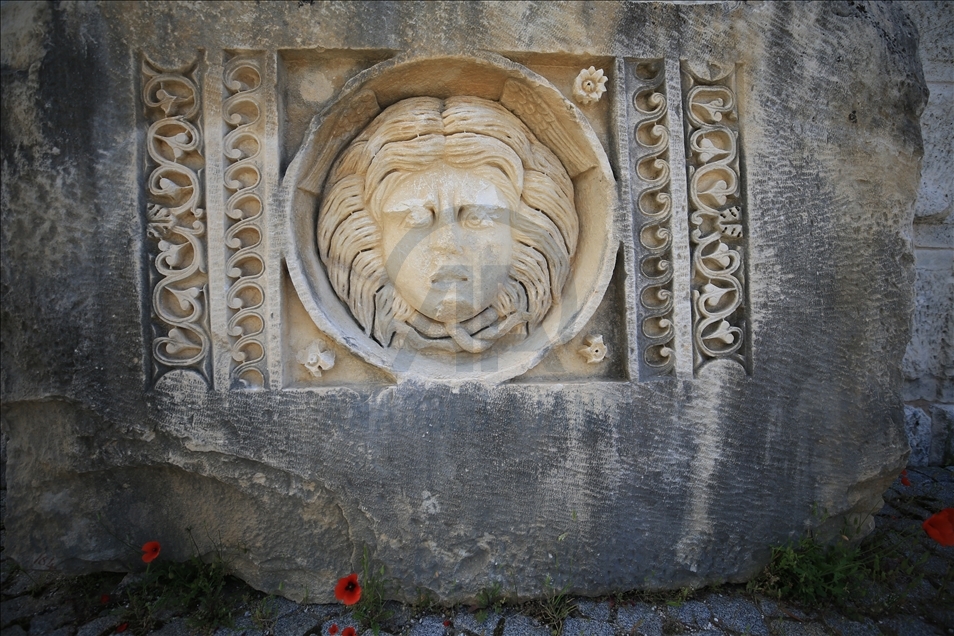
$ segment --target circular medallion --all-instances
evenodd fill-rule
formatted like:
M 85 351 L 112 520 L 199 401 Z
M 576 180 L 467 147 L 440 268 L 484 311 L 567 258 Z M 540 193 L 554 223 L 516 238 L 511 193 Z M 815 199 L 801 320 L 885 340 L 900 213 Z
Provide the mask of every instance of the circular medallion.
M 284 180 L 289 243 L 285 258 L 296 292 L 317 327 L 364 360 L 400 378 L 501 382 L 524 372 L 581 330 L 597 308 L 611 275 L 616 252 L 611 223 L 617 205 L 615 182 L 603 149 L 582 113 L 544 78 L 504 58 L 484 54 L 480 57 L 398 58 L 374 66 L 351 80 L 333 103 L 315 118 Z

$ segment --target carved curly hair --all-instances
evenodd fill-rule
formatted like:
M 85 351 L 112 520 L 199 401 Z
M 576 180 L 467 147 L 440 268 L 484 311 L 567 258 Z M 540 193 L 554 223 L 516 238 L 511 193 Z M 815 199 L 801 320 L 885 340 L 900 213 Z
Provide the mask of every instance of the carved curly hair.
M 371 211 L 389 174 L 423 170 L 439 160 L 464 169 L 491 165 L 510 180 L 520 196 L 519 209 L 514 211 L 511 227 L 514 246 L 510 277 L 491 305 L 500 320 L 519 312 L 530 329 L 537 325 L 560 298 L 576 248 L 579 229 L 572 183 L 561 161 L 513 114 L 497 102 L 462 95 L 444 100 L 429 97 L 409 98 L 393 104 L 377 116 L 338 157 L 330 173 L 319 210 L 317 236 L 319 253 L 332 285 L 366 333 L 383 346 L 389 346 L 396 332 L 418 313 L 396 292 L 385 270 L 381 231 Z

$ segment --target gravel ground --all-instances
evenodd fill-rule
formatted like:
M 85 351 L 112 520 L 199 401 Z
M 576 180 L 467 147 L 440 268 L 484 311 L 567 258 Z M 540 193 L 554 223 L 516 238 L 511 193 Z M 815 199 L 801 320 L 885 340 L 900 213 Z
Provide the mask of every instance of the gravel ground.
M 921 521 L 942 508 L 954 506 L 954 467 L 908 469 L 908 486 L 898 480 L 884 496 L 886 505 L 876 517 L 876 530 L 864 543 L 878 554 L 900 556 L 887 559 L 884 580 L 870 581 L 853 599 L 840 605 L 809 605 L 775 599 L 737 585 L 669 593 L 627 593 L 612 598 L 572 599 L 574 607 L 562 625 L 564 636 L 658 636 L 680 634 L 704 636 L 878 636 L 954 636 L 954 547 L 941 547 L 922 532 Z M 3 636 L 39 635 L 74 636 L 105 636 L 123 631 L 132 633 L 136 625 L 128 623 L 128 600 L 121 590 L 125 575 L 112 573 L 71 578 L 47 572 L 26 572 L 3 555 L 4 532 L 0 529 L 0 624 Z M 216 636 L 330 636 L 352 626 L 362 635 L 358 622 L 342 605 L 298 604 L 281 598 L 267 597 L 233 579 L 225 590 L 233 619 L 231 626 L 203 630 Z M 472 608 L 417 608 L 389 602 L 390 617 L 380 633 L 397 636 L 552 636 L 554 627 L 541 622 L 541 605 L 505 606 L 477 612 Z M 192 627 L 190 617 L 168 612 L 159 616 L 161 626 L 150 634 L 174 636 L 203 632 Z M 0 511 L 5 520 L 5 488 L 0 491 Z M 916 564 L 908 574 L 902 566 Z

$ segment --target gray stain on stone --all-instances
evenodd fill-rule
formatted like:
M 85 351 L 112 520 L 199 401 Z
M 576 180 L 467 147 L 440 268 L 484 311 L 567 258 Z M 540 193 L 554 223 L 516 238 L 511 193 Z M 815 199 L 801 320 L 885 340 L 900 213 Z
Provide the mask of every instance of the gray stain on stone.
M 186 523 L 236 555 L 236 572 L 260 589 L 328 601 L 333 580 L 355 568 L 365 545 L 409 597 L 421 585 L 447 601 L 471 599 L 490 581 L 507 580 L 524 597 L 539 595 L 545 576 L 562 577 L 575 591 L 596 594 L 642 586 L 678 586 L 751 577 L 767 559 L 766 548 L 818 524 L 811 507 L 827 508 L 832 518 L 819 532 L 835 532 L 849 515 L 868 515 L 905 460 L 900 372 L 912 295 L 912 258 L 905 234 L 917 188 L 923 86 L 908 19 L 891 4 L 843 17 L 823 3 L 742 5 L 439 5 L 431 15 L 425 5 L 386 4 L 374 10 L 362 30 L 354 4 L 206 5 L 184 11 L 175 2 L 59 8 L 43 29 L 48 47 L 34 69 L 3 70 L 3 427 L 9 437 L 10 555 L 27 564 L 45 555 L 65 570 L 134 566 L 138 557 L 94 525 L 97 515 L 116 521 L 140 543 L 162 536 L 165 553 L 187 557 Z M 218 86 L 222 50 L 261 50 L 275 67 L 267 187 L 277 194 L 286 140 L 280 91 L 294 65 L 338 55 L 362 63 L 316 66 L 334 87 L 394 51 L 414 49 L 437 56 L 481 49 L 506 55 L 535 54 L 538 71 L 556 86 L 600 56 L 737 64 L 739 111 L 745 156 L 752 375 L 716 364 L 695 375 L 641 384 L 632 370 L 630 325 L 638 324 L 633 245 L 620 252 L 610 308 L 595 319 L 616 322 L 617 331 L 604 330 L 614 365 L 600 378 L 556 374 L 519 383 L 359 382 L 294 389 L 281 385 L 254 392 L 212 390 L 181 371 L 168 374 L 146 392 L 142 314 L 150 308 L 148 281 L 142 280 L 144 135 L 138 84 L 143 53 L 165 69 L 190 63 L 202 48 L 203 90 Z M 629 133 L 593 116 L 605 139 L 627 140 Z M 280 283 L 285 275 L 278 251 L 265 269 Z M 618 237 L 633 237 L 626 213 L 614 216 Z M 267 201 L 269 215 L 279 215 L 278 194 Z M 625 99 L 612 84 L 602 101 Z M 282 335 L 265 344 L 281 357 Z M 222 188 L 205 191 L 212 210 Z M 535 28 L 524 23 L 524 9 L 535 12 Z M 207 142 L 222 120 L 203 129 Z

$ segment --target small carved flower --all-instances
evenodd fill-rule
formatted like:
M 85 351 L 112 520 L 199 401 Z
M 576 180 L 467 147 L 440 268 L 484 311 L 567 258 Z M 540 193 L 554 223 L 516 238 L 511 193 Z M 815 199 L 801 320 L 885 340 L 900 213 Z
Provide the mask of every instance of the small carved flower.
M 316 340 L 308 347 L 298 351 L 296 357 L 299 363 L 303 365 L 315 378 L 320 378 L 323 370 L 328 371 L 335 365 L 335 356 L 334 351 L 330 350 L 322 340 Z
M 607 353 L 607 348 L 604 343 L 602 335 L 589 335 L 584 340 L 585 347 L 579 349 L 579 353 L 583 356 L 588 364 L 595 364 L 604 360 Z
M 597 70 L 593 65 L 587 69 L 581 70 L 574 82 L 573 91 L 573 95 L 578 102 L 583 105 L 587 105 L 598 102 L 606 89 L 605 85 L 608 79 L 604 74 L 602 69 Z

